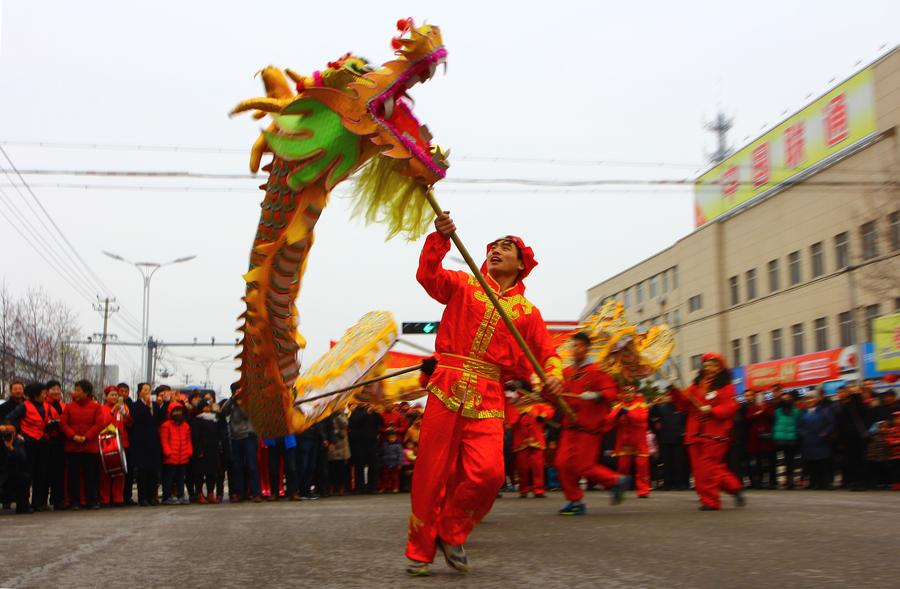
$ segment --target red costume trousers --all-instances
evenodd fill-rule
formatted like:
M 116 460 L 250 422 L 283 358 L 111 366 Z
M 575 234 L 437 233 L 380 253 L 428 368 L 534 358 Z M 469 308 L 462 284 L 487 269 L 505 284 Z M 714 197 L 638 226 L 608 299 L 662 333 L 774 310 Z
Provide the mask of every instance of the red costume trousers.
M 721 507 L 719 495 L 721 489 L 732 494 L 741 490 L 741 484 L 737 477 L 729 471 L 725 463 L 725 456 L 728 450 L 728 443 L 711 440 L 705 440 L 701 438 L 688 446 L 691 463 L 695 481 L 695 487 L 702 504 L 717 509 Z
M 119 505 L 124 503 L 124 475 L 110 477 L 101 464 L 100 471 L 99 498 L 102 505 L 109 505 L 112 500 L 113 504 Z
M 570 501 L 580 501 L 585 493 L 579 485 L 580 478 L 586 478 L 590 483 L 599 484 L 606 488 L 611 487 L 618 483 L 619 474 L 597 463 L 600 448 L 601 438 L 600 434 L 595 434 L 563 429 L 557 453 L 556 466 L 559 473 L 560 482 L 566 499 Z
M 429 398 L 422 425 L 411 495 L 411 511 L 406 556 L 415 561 L 432 562 L 435 554 L 437 536 L 448 545 L 462 545 L 474 527 L 489 511 L 504 480 L 503 437 L 503 420 L 496 418 L 478 419 L 466 418 L 450 410 L 432 394 Z
M 533 447 L 529 447 L 516 452 L 515 459 L 520 493 L 527 493 L 532 491 L 537 495 L 543 495 L 545 491 L 544 486 L 544 469 L 545 465 L 544 454 L 544 450 Z
M 635 468 L 635 490 L 638 496 L 647 496 L 650 492 L 649 467 L 649 458 L 645 456 L 625 455 L 620 455 L 618 458 L 618 472 L 624 475 L 631 476 L 632 466 Z
M 398 465 L 397 467 L 384 467 L 382 473 L 382 490 L 395 492 L 399 492 L 400 482 L 400 473 L 401 469 Z

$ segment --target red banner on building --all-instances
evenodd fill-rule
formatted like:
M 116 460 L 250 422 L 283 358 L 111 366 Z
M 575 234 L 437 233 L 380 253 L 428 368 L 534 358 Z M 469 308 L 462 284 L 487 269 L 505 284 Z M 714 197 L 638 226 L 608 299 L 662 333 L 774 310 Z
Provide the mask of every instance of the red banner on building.
M 785 387 L 809 386 L 839 377 L 841 371 L 838 359 L 844 349 L 840 348 L 821 352 L 817 352 L 789 358 L 749 365 L 745 367 L 746 389 L 763 389 L 779 384 Z

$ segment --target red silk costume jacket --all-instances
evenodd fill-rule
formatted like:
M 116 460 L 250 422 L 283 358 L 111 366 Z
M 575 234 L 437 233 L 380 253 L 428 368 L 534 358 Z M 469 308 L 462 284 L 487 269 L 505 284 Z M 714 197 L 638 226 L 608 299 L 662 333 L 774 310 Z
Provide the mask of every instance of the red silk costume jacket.
M 500 379 L 528 377 L 522 371 L 524 355 L 476 279 L 465 272 L 445 270 L 440 263 L 450 248 L 450 240 L 435 232 L 427 237 L 419 262 L 417 280 L 431 297 L 445 306 L 435 345 L 438 364 L 426 388 L 449 409 L 468 418 L 503 418 L 505 402 Z M 498 284 L 486 273 L 486 279 L 534 354 L 542 364 L 547 375 L 562 379 L 561 363 L 552 344 L 543 319 L 538 309 L 524 297 L 525 288 L 520 280 L 500 294 Z
M 549 419 L 553 417 L 553 410 L 549 405 L 542 403 L 537 403 L 524 412 L 520 412 L 517 408 L 512 408 L 507 417 L 507 422 L 513 427 L 512 441 L 514 453 L 529 448 L 536 448 L 542 450 L 546 449 L 546 440 L 543 421 L 538 418 Z
M 567 366 L 564 371 L 564 386 L 567 392 L 573 395 L 578 395 L 584 392 L 596 392 L 602 396 L 596 400 L 585 400 L 573 397 L 566 397 L 567 402 L 576 414 L 576 423 L 572 423 L 567 415 L 563 420 L 563 428 L 570 428 L 574 426 L 583 431 L 590 433 L 602 433 L 610 407 L 616 400 L 618 396 L 618 387 L 615 381 L 606 373 L 593 364 L 586 364 L 580 367 Z
M 705 386 L 701 383 L 692 385 L 685 390 L 673 396 L 674 401 L 679 410 L 687 412 L 687 420 L 684 441 L 685 445 L 694 443 L 701 439 L 713 440 L 723 442 L 729 440 L 735 414 L 739 408 L 736 400 L 733 385 L 729 384 L 717 390 L 707 391 Z M 708 405 L 712 408 L 709 414 L 704 414 L 690 401 L 692 397 L 699 406 Z
M 618 402 L 613 405 L 607 418 L 607 425 L 610 429 L 616 427 L 616 441 L 613 456 L 629 455 L 646 457 L 650 455 L 647 439 L 649 411 L 647 406 L 642 398 L 636 398 L 629 403 Z M 620 417 L 616 416 L 623 407 L 629 412 Z

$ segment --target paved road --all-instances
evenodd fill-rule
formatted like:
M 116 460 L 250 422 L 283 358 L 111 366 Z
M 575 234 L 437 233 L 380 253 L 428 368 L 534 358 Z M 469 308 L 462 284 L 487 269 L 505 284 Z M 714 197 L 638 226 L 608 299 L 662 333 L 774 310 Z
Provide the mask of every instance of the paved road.
M 610 587 L 695 588 L 897 587 L 900 572 L 898 523 L 900 519 L 900 493 L 782 492 L 763 491 L 749 494 L 750 506 L 737 511 L 728 502 L 722 512 L 698 512 L 692 492 L 657 492 L 648 500 L 629 499 L 623 506 L 610 507 L 605 493 L 588 493 L 589 515 L 570 519 L 554 515 L 562 501 L 558 493 L 545 500 L 521 500 L 509 495 L 500 500 L 467 544 L 473 571 L 467 577 L 451 572 L 439 561 L 431 578 L 410 580 L 402 574 L 408 496 L 351 497 L 310 502 L 114 509 L 0 517 L 4 546 L 0 559 L 0 587 L 84 587 L 177 587 L 181 588 L 352 587 L 502 588 Z

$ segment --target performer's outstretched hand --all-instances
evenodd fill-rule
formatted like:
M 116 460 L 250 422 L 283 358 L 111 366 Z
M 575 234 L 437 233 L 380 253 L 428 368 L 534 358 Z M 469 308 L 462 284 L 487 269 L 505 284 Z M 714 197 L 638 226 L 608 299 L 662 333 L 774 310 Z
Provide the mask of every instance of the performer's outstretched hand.
M 436 229 L 443 237 L 448 238 L 457 230 L 454 222 L 449 215 L 449 211 L 445 211 L 440 215 L 436 217 L 434 224 Z

